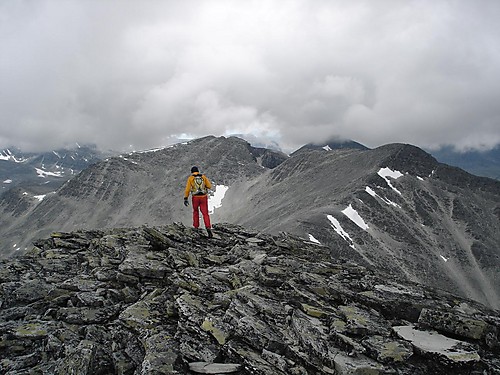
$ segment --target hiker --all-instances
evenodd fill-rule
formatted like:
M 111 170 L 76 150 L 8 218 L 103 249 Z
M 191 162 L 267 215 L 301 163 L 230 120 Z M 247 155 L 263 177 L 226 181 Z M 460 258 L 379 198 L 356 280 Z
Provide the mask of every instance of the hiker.
M 208 209 L 208 189 L 211 189 L 212 185 L 208 178 L 204 175 L 199 173 L 198 167 L 194 166 L 191 169 L 191 175 L 188 177 L 184 194 L 184 205 L 187 206 L 189 205 L 188 199 L 190 192 L 192 196 L 193 218 L 193 225 L 195 229 L 199 229 L 199 210 L 201 211 L 206 230 L 209 238 L 213 237 Z

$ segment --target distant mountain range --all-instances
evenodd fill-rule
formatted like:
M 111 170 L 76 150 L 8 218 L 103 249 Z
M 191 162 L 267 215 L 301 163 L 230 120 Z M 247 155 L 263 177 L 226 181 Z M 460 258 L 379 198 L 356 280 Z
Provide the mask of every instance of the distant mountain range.
M 426 149 L 425 151 L 435 157 L 439 162 L 460 168 L 472 174 L 483 177 L 487 177 L 500 180 L 500 145 L 490 150 L 484 151 L 465 151 L 461 152 L 457 151 L 451 146 L 446 146 L 436 150 Z M 318 150 L 322 149 L 326 150 L 341 149 L 353 149 L 368 150 L 369 148 L 364 145 L 352 140 L 332 140 L 317 144 L 311 143 L 303 146 L 292 153 L 292 155 L 303 150 Z
M 439 287 L 496 308 L 500 307 L 500 182 L 472 175 L 458 168 L 439 163 L 435 158 L 417 147 L 403 144 L 390 144 L 370 150 L 355 144 L 351 147 L 338 147 L 333 144 L 304 148 L 288 156 L 278 151 L 254 147 L 242 139 L 211 136 L 148 152 L 136 152 L 109 158 L 91 165 L 72 178 L 54 193 L 40 201 L 14 190 L 2 196 L 0 202 L 0 247 L 4 256 L 29 250 L 31 241 L 46 236 L 51 232 L 162 224 L 180 222 L 191 226 L 191 210 L 182 205 L 182 191 L 191 166 L 196 165 L 211 179 L 222 207 L 213 207 L 212 221 L 241 224 L 261 232 L 278 233 L 284 231 L 298 235 L 319 246 L 326 245 L 332 249 L 332 257 L 352 261 L 399 278 Z
M 451 146 L 442 148 L 438 150 L 429 150 L 429 152 L 440 162 L 459 167 L 475 175 L 492 178 L 500 181 L 500 145 L 499 145 L 492 149 L 487 151 L 473 151 L 457 152 Z
M 47 152 L 37 153 L 32 152 L 30 153 L 24 152 L 16 148 L 9 148 L 0 150 L 0 181 L 1 187 L 0 194 L 12 188 L 22 188 L 25 193 L 32 195 L 42 195 L 56 190 L 66 181 L 90 165 L 112 154 L 99 151 L 95 146 L 81 146 L 77 145 L 74 149 L 61 149 Z
M 0 151 L 0 194 L 10 189 L 19 188 L 23 194 L 39 197 L 56 190 L 68 180 L 92 164 L 119 153 L 111 151 L 104 152 L 91 145 L 85 145 L 81 146 L 77 144 L 76 147 L 37 153 L 26 153 L 13 146 Z M 474 175 L 500 180 L 500 146 L 488 151 L 482 152 L 478 151 L 458 152 L 450 146 L 435 150 L 426 150 L 440 162 L 458 167 Z M 319 144 L 309 143 L 292 152 L 291 156 L 306 150 L 325 150 L 348 149 L 368 150 L 369 148 L 362 144 L 352 140 L 337 140 L 333 139 Z M 267 150 L 279 152 L 280 146 L 274 142 L 258 140 L 260 139 L 246 137 L 245 140 L 252 144 L 255 149 Z

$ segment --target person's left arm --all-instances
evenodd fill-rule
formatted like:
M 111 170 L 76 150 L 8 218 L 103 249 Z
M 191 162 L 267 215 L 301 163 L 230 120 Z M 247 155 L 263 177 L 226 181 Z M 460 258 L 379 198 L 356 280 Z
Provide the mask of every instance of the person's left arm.
M 211 189 L 212 187 L 212 185 L 209 179 L 204 174 L 203 176 L 205 183 L 205 187 L 206 185 L 207 189 Z

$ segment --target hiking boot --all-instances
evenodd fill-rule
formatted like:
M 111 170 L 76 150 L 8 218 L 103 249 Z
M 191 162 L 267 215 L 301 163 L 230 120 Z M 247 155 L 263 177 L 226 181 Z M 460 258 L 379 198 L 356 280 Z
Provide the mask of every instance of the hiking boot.
M 207 233 L 209 238 L 213 238 L 213 234 L 210 228 L 207 228 Z

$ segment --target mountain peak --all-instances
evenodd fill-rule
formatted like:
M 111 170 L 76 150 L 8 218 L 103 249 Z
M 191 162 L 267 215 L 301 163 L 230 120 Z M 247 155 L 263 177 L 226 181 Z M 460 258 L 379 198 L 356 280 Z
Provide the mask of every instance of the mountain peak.
M 348 149 L 359 150 L 368 150 L 369 148 L 355 141 L 351 140 L 342 140 L 335 139 L 319 143 L 309 143 L 301 147 L 292 153 L 291 155 L 301 152 L 305 150 L 320 150 L 327 151 Z
M 0 368 L 3 373 L 18 373 L 23 370 L 40 373 L 68 373 L 77 367 L 81 373 L 104 374 L 156 373 L 161 374 L 212 373 L 265 374 L 397 373 L 404 375 L 420 375 L 432 373 L 496 373 L 500 368 L 498 363 L 500 314 L 476 303 L 413 283 L 403 283 L 358 265 L 332 261 L 330 248 L 290 235 L 271 236 L 229 224 L 216 224 L 213 239 L 180 223 L 160 226 L 54 233 L 49 238 L 36 241 L 36 247 L 26 256 L 1 263 L 1 290 L 0 323 L 4 348 L 0 353 Z
M 377 150 L 387 153 L 388 155 L 383 161 L 386 166 L 404 172 L 409 172 L 423 176 L 429 176 L 438 164 L 437 160 L 428 153 L 416 146 L 409 144 L 394 143 L 378 147 Z

